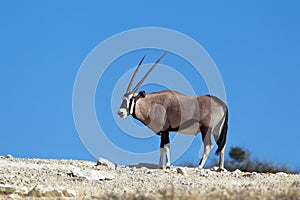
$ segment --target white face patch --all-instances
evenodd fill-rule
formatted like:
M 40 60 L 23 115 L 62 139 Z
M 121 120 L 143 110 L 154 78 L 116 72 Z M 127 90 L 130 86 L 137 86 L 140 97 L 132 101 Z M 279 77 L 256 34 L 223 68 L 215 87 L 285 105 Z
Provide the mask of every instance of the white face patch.
M 129 111 L 130 109 L 130 114 L 129 112 L 130 115 L 133 114 L 133 110 L 135 105 L 135 99 L 133 98 L 131 103 L 132 104 L 128 106 L 130 106 Z
M 132 111 L 133 112 L 133 106 L 131 106 L 132 108 L 129 108 L 130 104 L 130 101 L 133 96 L 133 94 L 127 94 L 129 95 L 124 95 L 123 98 L 123 100 L 118 112 L 118 116 L 119 114 L 120 118 L 124 119 L 125 118 L 130 114 L 132 114 L 132 113 L 128 113 Z
M 122 117 L 122 119 L 127 118 L 125 117 L 129 114 L 127 114 L 127 110 L 124 108 L 120 108 L 118 112 L 118 113 L 121 119 Z

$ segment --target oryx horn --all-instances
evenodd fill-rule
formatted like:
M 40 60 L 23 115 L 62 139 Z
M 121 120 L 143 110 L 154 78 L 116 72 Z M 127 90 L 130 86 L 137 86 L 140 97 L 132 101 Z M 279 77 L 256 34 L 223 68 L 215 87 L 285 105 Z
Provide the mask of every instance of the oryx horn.
M 147 77 L 155 67 L 160 61 L 167 53 L 166 51 L 151 67 L 141 80 L 139 82 L 132 91 L 131 93 L 135 93 L 136 91 L 141 85 L 145 80 Z
M 126 93 L 127 95 L 129 93 L 132 85 L 135 77 L 144 59 L 146 55 L 144 55 L 142 59 L 140 61 L 131 79 L 128 86 Z

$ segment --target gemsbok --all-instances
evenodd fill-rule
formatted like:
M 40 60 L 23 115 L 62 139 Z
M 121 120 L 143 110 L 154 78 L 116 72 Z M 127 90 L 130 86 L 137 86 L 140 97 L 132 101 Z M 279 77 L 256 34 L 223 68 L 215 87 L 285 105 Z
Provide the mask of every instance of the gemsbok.
M 219 162 L 219 169 L 220 171 L 224 170 L 224 153 L 228 124 L 228 110 L 226 104 L 216 97 L 211 95 L 199 96 L 186 96 L 178 92 L 170 90 L 166 90 L 147 94 L 143 91 L 136 93 L 137 90 L 142 84 L 150 73 L 166 54 L 165 52 L 151 67 L 149 70 L 131 91 L 132 85 L 136 75 L 145 57 L 142 58 L 133 74 L 123 98 L 122 103 L 118 111 L 118 115 L 122 118 L 125 118 L 130 115 L 141 122 L 161 137 L 159 167 L 163 168 L 163 157 L 166 152 L 166 168 L 170 168 L 170 147 L 169 132 L 177 132 L 191 135 L 195 135 L 201 132 L 204 145 L 204 153 L 199 164 L 199 168 L 203 168 L 209 154 L 212 149 L 211 134 L 212 134 L 217 145 L 216 155 L 220 155 Z

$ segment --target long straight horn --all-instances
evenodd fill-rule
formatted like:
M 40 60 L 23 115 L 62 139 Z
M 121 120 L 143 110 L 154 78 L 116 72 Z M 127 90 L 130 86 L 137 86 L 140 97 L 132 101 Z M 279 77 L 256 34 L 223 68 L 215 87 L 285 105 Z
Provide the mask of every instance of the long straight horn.
M 132 85 L 135 77 L 144 59 L 146 55 L 144 55 L 142 59 L 140 61 L 131 79 L 128 86 L 126 93 L 127 95 L 129 93 Z
M 141 85 L 145 80 L 147 77 L 155 67 L 167 53 L 166 51 L 152 66 L 144 76 L 135 87 L 132 91 L 131 93 L 135 93 L 136 91 Z

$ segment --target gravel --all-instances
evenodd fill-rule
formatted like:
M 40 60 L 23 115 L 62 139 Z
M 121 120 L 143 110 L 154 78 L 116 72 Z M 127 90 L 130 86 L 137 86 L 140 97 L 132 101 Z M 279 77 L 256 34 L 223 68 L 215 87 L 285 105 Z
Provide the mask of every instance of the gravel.
M 142 164 L 131 166 L 122 166 L 116 165 L 104 159 L 99 159 L 95 162 L 75 160 L 26 159 L 0 156 L 0 199 L 37 198 L 82 199 L 152 199 L 254 199 L 276 199 L 280 198 L 291 199 L 300 199 L 300 175 L 281 172 L 274 174 L 267 173 L 245 172 L 238 170 L 231 172 L 217 172 L 215 168 L 209 169 L 202 169 L 173 166 L 168 170 L 155 169 L 155 165 L 151 164 Z

